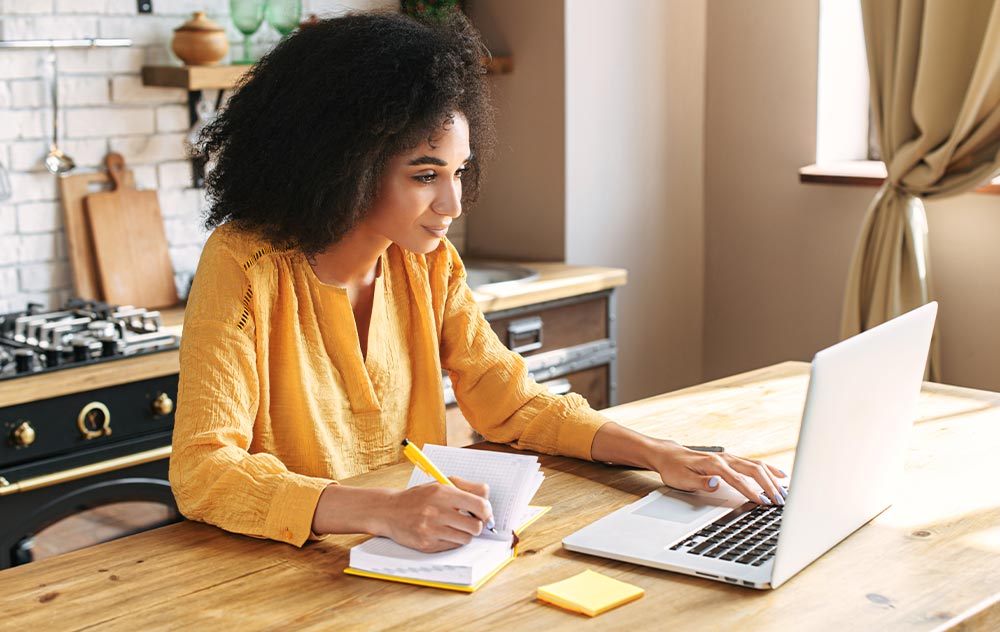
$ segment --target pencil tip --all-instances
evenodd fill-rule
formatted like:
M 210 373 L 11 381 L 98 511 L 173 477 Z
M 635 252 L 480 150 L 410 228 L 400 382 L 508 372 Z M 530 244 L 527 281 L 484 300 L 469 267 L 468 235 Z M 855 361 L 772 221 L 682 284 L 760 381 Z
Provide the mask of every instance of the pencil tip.
M 402 446 L 404 447 L 408 445 L 409 444 L 408 440 L 404 438 L 401 443 Z

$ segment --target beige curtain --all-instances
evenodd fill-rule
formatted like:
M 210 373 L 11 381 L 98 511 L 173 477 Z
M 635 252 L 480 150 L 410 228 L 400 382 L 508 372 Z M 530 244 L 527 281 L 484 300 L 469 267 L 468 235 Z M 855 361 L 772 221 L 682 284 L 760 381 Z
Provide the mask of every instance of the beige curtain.
M 888 177 L 869 207 L 856 247 L 849 273 L 842 324 L 844 338 L 867 329 L 929 301 L 932 296 L 925 213 L 922 200 L 940 198 L 969 191 L 991 178 L 1000 168 L 1000 0 L 861 0 L 870 77 L 872 112 Z M 937 335 L 933 338 L 928 372 L 931 381 L 941 379 Z

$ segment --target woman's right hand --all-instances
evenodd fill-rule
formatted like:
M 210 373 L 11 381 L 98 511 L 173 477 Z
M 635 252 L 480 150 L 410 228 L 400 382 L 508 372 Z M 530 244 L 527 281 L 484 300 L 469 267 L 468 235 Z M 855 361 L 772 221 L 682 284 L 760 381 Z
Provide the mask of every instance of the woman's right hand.
M 322 492 L 313 517 L 312 529 L 315 534 L 340 533 L 366 533 L 388 537 L 400 544 L 424 552 L 437 552 L 452 549 L 466 544 L 482 531 L 484 522 L 492 518 L 487 485 L 452 477 L 453 487 L 434 482 L 406 489 L 366 488 L 337 485 L 330 485 Z
M 468 543 L 482 531 L 484 522 L 493 517 L 488 500 L 488 487 L 484 484 L 453 477 L 454 488 L 434 482 L 398 491 L 391 500 L 384 535 L 405 546 L 425 552 L 435 552 L 453 549 Z

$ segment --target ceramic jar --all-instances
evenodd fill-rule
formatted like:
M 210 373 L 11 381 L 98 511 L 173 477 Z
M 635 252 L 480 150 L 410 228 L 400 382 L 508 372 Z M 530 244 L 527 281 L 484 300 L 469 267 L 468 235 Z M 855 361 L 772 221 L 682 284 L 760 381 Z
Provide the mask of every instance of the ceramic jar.
M 215 65 L 225 56 L 229 49 L 229 44 L 224 28 L 206 17 L 205 11 L 194 12 L 192 19 L 175 29 L 172 44 L 172 51 L 187 65 Z

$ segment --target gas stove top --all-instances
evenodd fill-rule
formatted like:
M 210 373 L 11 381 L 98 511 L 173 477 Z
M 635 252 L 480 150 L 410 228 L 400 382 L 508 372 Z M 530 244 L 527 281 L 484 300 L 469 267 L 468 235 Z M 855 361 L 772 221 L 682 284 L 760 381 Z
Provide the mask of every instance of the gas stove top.
M 62 309 L 45 312 L 37 304 L 28 304 L 26 311 L 0 315 L 0 380 L 75 367 L 178 348 L 179 336 L 163 330 L 160 312 L 129 306 L 113 306 L 98 302 L 72 299 Z

